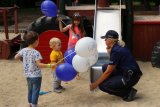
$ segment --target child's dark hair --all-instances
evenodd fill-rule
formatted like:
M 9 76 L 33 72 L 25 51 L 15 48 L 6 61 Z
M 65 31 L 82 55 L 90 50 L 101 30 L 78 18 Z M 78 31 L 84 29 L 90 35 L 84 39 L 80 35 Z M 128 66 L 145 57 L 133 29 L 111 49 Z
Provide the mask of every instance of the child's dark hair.
M 72 31 L 76 32 L 74 31 L 74 27 L 75 25 L 74 24 L 74 20 L 79 20 L 80 22 L 80 23 L 78 27 L 83 34 L 85 32 L 84 29 L 83 23 L 81 15 L 77 12 L 76 11 L 72 17 L 72 28 L 71 26 Z
M 33 31 L 26 31 L 24 35 L 23 36 L 24 41 L 28 44 L 26 45 L 31 45 L 32 44 L 38 39 L 38 35 L 39 35 L 37 32 Z

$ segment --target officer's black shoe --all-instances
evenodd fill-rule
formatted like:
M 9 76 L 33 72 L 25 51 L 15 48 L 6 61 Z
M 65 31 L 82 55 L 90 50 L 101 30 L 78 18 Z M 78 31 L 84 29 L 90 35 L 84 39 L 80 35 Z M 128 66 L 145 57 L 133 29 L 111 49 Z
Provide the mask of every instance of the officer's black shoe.
M 137 92 L 136 88 L 135 90 L 133 87 L 129 93 L 129 95 L 123 98 L 123 100 L 129 102 L 134 100 L 135 98 L 135 96 Z

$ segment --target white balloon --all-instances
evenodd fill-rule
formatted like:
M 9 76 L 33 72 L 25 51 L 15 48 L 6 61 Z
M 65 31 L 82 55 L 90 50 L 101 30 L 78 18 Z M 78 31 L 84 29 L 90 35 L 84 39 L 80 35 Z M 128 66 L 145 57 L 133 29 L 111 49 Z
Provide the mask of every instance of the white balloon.
M 95 54 L 89 57 L 88 58 L 90 66 L 94 65 L 97 61 L 98 59 L 98 50 Z
M 78 72 L 84 72 L 88 71 L 88 70 L 90 66 L 89 61 L 87 58 L 79 56 L 80 55 L 75 55 L 72 60 L 72 65 L 74 69 Z
M 77 42 L 75 46 L 75 50 L 78 55 L 82 57 L 88 57 L 93 55 L 97 50 L 97 46 L 96 41 L 92 38 L 88 37 L 84 37 L 79 40 Z

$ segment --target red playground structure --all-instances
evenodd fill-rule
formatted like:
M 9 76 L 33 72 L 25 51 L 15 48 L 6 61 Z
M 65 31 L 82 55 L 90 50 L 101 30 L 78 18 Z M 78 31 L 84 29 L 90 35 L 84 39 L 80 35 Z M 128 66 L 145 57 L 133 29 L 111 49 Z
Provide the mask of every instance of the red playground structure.
M 62 43 L 62 47 L 61 50 L 63 54 L 67 49 L 68 43 L 68 38 L 65 34 L 60 32 L 56 30 L 50 30 L 46 31 L 40 34 L 39 37 L 39 42 L 40 40 L 39 45 L 37 48 L 37 49 L 41 54 L 43 58 L 42 62 L 47 63 L 51 62 L 50 61 L 50 54 L 52 50 L 49 46 L 49 42 L 52 37 L 56 37 L 60 39 Z

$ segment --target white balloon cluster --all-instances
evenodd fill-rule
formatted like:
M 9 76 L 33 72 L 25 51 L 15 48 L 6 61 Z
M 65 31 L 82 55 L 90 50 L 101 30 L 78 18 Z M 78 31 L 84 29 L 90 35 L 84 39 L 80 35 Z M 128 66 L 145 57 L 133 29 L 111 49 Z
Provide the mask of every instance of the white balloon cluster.
M 97 62 L 98 58 L 98 54 L 96 41 L 92 38 L 88 37 L 84 37 L 82 38 L 77 42 L 75 47 L 76 55 L 73 57 L 72 64 L 74 68 L 77 72 L 83 72 L 88 71 L 89 68 Z
M 94 55 L 94 54 L 97 50 L 97 46 L 96 41 L 92 38 L 88 37 L 84 37 L 82 38 L 76 43 L 75 50 L 78 55 L 82 57 L 89 57 L 93 55 Z

